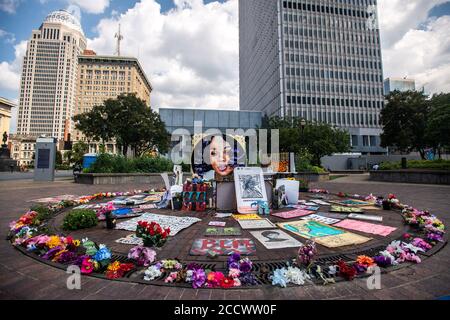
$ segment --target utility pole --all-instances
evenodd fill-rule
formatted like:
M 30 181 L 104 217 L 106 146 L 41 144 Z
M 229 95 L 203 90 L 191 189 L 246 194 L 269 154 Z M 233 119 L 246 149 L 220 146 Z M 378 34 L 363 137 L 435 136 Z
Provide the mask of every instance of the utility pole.
M 118 33 L 115 34 L 115 38 L 117 39 L 117 43 L 116 52 L 117 56 L 119 56 L 121 55 L 121 51 L 120 48 L 121 50 L 120 44 L 121 46 L 121 42 L 123 39 L 124 38 L 121 33 L 121 26 L 119 23 L 119 28 Z

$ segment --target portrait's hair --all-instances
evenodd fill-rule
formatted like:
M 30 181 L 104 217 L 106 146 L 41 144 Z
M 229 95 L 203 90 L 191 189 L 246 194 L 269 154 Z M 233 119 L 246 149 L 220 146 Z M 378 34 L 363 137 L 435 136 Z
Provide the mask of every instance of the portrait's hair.
M 191 163 L 193 172 L 201 176 L 214 169 L 210 163 L 210 159 L 208 159 L 209 164 L 204 161 L 200 164 L 195 164 L 195 159 L 203 159 L 203 155 L 209 158 L 209 152 L 210 145 L 217 136 L 217 135 L 216 135 L 206 137 L 198 142 L 195 146 L 191 158 Z M 237 142 L 233 137 L 233 145 L 231 146 L 232 150 L 230 153 L 230 157 L 231 157 L 229 165 L 234 168 L 235 168 L 241 165 L 239 163 L 245 164 L 245 160 L 246 154 L 239 142 Z M 222 135 L 223 140 L 227 143 L 227 135 Z M 197 145 L 202 144 L 201 148 Z M 204 150 L 208 150 L 206 154 Z
M 275 231 L 271 231 L 269 230 L 261 233 L 261 235 L 267 239 L 268 239 L 268 242 L 277 242 L 284 241 L 287 239 L 276 239 L 270 238 L 270 235 L 281 235 L 277 232 Z

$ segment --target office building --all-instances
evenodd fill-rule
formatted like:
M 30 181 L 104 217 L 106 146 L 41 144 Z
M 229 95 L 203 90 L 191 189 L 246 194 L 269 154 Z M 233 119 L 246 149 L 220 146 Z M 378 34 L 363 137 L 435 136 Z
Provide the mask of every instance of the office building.
M 20 90 L 17 134 L 21 136 L 31 136 L 36 137 L 42 135 L 50 136 L 62 140 L 67 133 L 71 131 L 73 124 L 72 118 L 74 114 L 78 64 L 78 57 L 86 47 L 86 39 L 80 24 L 76 18 L 65 10 L 59 10 L 49 14 L 39 28 L 33 31 L 27 45 L 27 50 L 23 62 Z
M 416 90 L 415 81 L 414 79 L 400 78 L 388 78 L 384 80 L 384 94 L 387 95 L 392 92 L 395 91 L 405 92 L 408 91 L 414 91 Z
M 97 55 L 93 50 L 87 50 L 79 57 L 78 72 L 78 77 L 75 114 L 81 114 L 89 111 L 96 105 L 101 105 L 106 99 L 113 99 L 123 93 L 135 93 L 137 97 L 145 101 L 150 109 L 150 96 L 153 88 L 137 58 L 117 56 L 103 56 Z M 74 141 L 83 141 L 88 142 L 79 130 L 75 130 L 72 136 Z M 108 152 L 115 153 L 116 148 L 114 143 L 108 143 L 106 146 Z M 98 152 L 98 143 L 91 142 L 90 148 L 92 152 Z
M 379 146 L 381 130 L 379 119 L 380 110 L 384 107 L 382 62 L 379 31 L 376 19 L 376 0 L 323 0 L 319 1 L 303 0 L 248 0 L 239 2 L 240 90 L 240 108 L 247 110 L 258 110 L 270 116 L 291 117 L 301 117 L 311 121 L 324 122 L 349 130 L 353 151 L 376 154 L 386 152 Z

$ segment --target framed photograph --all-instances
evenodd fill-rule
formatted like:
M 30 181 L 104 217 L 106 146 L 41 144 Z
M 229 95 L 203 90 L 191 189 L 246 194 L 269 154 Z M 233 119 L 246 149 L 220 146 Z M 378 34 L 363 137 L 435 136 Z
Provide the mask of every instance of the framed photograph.
M 257 201 L 268 201 L 267 197 L 262 169 L 255 167 L 239 167 L 234 169 L 235 179 L 235 184 L 237 203 L 237 211 L 242 214 L 257 213 Z

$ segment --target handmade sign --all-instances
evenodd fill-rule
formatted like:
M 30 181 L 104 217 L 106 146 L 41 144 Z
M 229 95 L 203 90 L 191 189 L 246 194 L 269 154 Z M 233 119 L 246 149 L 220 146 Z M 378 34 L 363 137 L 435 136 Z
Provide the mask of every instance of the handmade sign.
M 364 201 L 352 199 L 350 199 L 346 200 L 338 201 L 339 204 L 347 206 L 365 206 L 372 205 L 372 203 Z
M 130 245 L 143 245 L 143 242 L 142 238 L 137 237 L 135 234 L 131 234 L 123 238 L 118 239 L 114 242 L 118 243 Z
M 215 217 L 218 218 L 228 218 L 232 216 L 232 213 L 216 213 Z
M 329 218 L 342 220 L 347 218 L 349 216 L 346 214 L 335 213 L 323 212 L 318 212 L 317 214 L 321 216 Z
M 276 224 L 275 226 L 270 220 L 266 219 L 260 219 L 258 220 L 238 220 L 239 223 L 243 230 L 244 229 L 265 229 L 276 228 Z
M 240 239 L 227 238 L 219 239 L 208 238 L 206 239 L 196 239 L 193 243 L 190 251 L 190 255 L 197 256 L 203 256 L 207 255 L 211 252 L 218 255 L 226 256 L 235 253 L 242 255 L 253 255 L 256 251 L 255 243 L 250 239 L 246 238 Z
M 347 219 L 342 221 L 335 225 L 342 228 L 373 234 L 383 236 L 387 236 L 397 229 L 398 228 L 387 226 L 374 224 L 366 222 L 359 221 Z
M 236 194 L 237 202 L 237 211 L 242 214 L 257 213 L 257 201 L 268 201 L 267 197 L 262 169 L 257 167 L 239 167 L 234 169 Z
M 277 190 L 280 186 L 285 186 L 285 191 L 287 198 L 288 204 L 297 204 L 299 196 L 299 192 L 300 182 L 295 180 L 279 179 L 276 182 L 276 186 Z
M 170 228 L 171 230 L 170 236 L 175 236 L 179 232 L 184 229 L 189 227 L 193 224 L 201 221 L 201 219 L 185 216 L 181 217 L 160 215 L 150 213 L 146 213 L 141 216 L 117 224 L 116 229 L 126 230 L 131 231 L 135 231 L 139 221 L 147 221 L 148 223 L 155 222 L 159 224 L 163 228 Z
M 300 218 L 303 220 L 311 220 L 323 223 L 328 225 L 332 225 L 342 220 L 330 218 L 315 214 L 313 214 L 305 217 Z
M 332 227 L 322 223 L 311 220 L 302 220 L 300 221 L 296 221 L 284 223 L 279 223 L 278 226 L 283 229 L 287 230 L 295 234 L 308 239 L 316 238 L 333 235 L 337 235 L 345 233 L 345 231 Z
M 154 204 L 142 204 L 144 205 L 139 205 L 139 208 L 143 210 L 157 209 L 156 208 L 158 207 Z
M 294 209 L 296 210 L 288 211 L 284 212 L 272 213 L 272 216 L 278 217 L 284 219 L 288 219 L 305 216 L 310 214 L 314 212 L 312 211 L 305 210 L 299 209 Z
M 330 203 L 326 202 L 322 200 L 311 200 L 312 203 L 315 203 L 319 205 L 330 206 Z
M 45 203 L 57 203 L 63 201 L 71 201 L 75 200 L 79 198 L 79 196 L 71 195 L 60 195 L 58 196 L 45 198 L 35 199 L 30 201 L 30 202 Z
M 257 220 L 262 219 L 261 217 L 256 214 L 252 214 L 234 215 L 233 213 L 232 217 L 236 220 Z
M 222 227 L 208 227 L 205 232 L 205 236 L 239 236 L 242 234 L 241 229 L 233 227 L 224 228 Z
M 209 226 L 224 227 L 226 224 L 226 222 L 216 221 L 212 221 L 208 224 Z
M 350 214 L 349 213 L 348 218 L 352 219 L 363 220 L 372 221 L 381 222 L 383 221 L 383 217 L 382 216 L 368 215 L 354 214 Z
M 278 249 L 296 247 L 301 247 L 302 243 L 298 241 L 284 232 L 277 229 L 260 231 L 255 231 L 249 232 L 268 249 Z
M 319 210 L 319 206 L 315 206 L 303 205 L 295 205 L 294 208 L 305 210 L 311 211 L 315 211 Z
M 349 207 L 337 206 L 332 205 L 330 211 L 332 212 L 349 213 L 363 213 L 363 210 L 360 208 Z
M 316 238 L 313 240 L 318 244 L 322 245 L 329 248 L 335 248 L 345 246 L 362 244 L 371 240 L 372 239 L 363 236 L 348 232 L 346 232 L 341 234 Z

